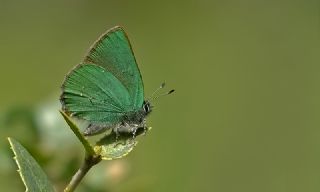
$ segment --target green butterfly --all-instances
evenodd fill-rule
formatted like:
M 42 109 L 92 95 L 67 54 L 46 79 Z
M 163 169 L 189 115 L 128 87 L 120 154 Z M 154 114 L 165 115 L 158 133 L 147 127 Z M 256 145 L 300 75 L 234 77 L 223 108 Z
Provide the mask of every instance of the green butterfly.
M 62 86 L 62 93 L 60 99 L 62 106 L 62 110 L 70 116 L 85 120 L 89 122 L 88 127 L 84 130 L 84 135 L 93 135 L 98 134 L 106 130 L 111 129 L 118 134 L 125 133 L 131 133 L 134 135 L 138 128 L 142 128 L 146 129 L 146 118 L 151 111 L 151 107 L 150 100 L 144 100 L 144 90 L 142 78 L 137 64 L 134 55 L 131 45 L 125 32 L 121 27 L 116 26 L 105 33 L 95 42 L 82 62 L 73 69 L 66 77 Z M 168 94 L 173 92 L 172 89 Z

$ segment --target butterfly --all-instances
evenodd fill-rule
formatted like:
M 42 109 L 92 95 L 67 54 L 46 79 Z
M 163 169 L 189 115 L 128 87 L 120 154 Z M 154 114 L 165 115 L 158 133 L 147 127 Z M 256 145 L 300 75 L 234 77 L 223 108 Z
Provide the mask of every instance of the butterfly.
M 138 128 L 144 128 L 146 131 L 146 118 L 152 110 L 150 99 L 144 99 L 144 88 L 142 78 L 130 43 L 127 35 L 122 27 L 117 26 L 112 28 L 102 35 L 93 45 L 89 50 L 82 62 L 69 72 L 66 76 L 62 86 L 62 92 L 60 99 L 63 111 L 70 116 L 80 119 L 85 120 L 89 123 L 83 134 L 87 136 L 99 134 L 111 128 L 116 134 L 129 133 L 135 134 Z M 166 94 L 173 93 L 173 89 Z M 160 88 L 164 87 L 163 83 Z

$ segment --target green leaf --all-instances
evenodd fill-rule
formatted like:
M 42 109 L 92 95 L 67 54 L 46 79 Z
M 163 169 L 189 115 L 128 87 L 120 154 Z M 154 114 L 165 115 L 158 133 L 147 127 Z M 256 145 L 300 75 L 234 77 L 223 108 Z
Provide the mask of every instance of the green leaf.
M 62 115 L 69 126 L 74 133 L 78 138 L 83 145 L 86 151 L 87 155 L 95 155 L 95 153 L 94 149 L 90 144 L 88 140 L 82 134 L 77 126 L 67 114 L 62 111 L 60 111 L 61 115 Z
M 21 144 L 15 140 L 11 138 L 7 138 L 11 146 L 11 148 L 15 156 L 14 157 L 19 169 L 18 171 L 23 182 L 26 188 L 26 192 L 53 192 L 55 191 L 53 186 L 48 179 L 47 175 L 44 172 L 35 160 Z
M 102 159 L 105 160 L 111 160 L 121 158 L 125 156 L 130 152 L 131 152 L 138 142 L 135 139 L 131 133 L 127 134 L 123 134 L 123 133 L 117 137 L 116 138 L 116 133 L 112 132 L 111 133 L 105 136 L 100 140 L 96 143 L 95 150 L 96 152 L 100 154 Z M 144 130 L 144 128 L 139 128 L 136 133 L 136 137 L 137 136 L 144 134 L 148 130 Z M 152 128 L 150 127 L 147 129 L 149 130 Z

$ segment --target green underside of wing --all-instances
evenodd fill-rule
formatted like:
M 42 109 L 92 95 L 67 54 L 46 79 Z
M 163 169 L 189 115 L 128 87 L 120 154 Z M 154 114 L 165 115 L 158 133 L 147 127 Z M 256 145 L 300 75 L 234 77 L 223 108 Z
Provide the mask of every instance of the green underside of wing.
M 130 96 L 133 104 L 136 109 L 142 106 L 144 98 L 144 94 L 142 78 L 139 70 L 129 41 L 123 29 L 119 27 L 115 27 L 109 31 L 98 40 L 94 46 L 89 52 L 85 58 L 83 63 L 93 63 L 103 67 L 108 71 L 112 73 L 127 89 Z
M 82 64 L 75 69 L 67 76 L 63 86 L 63 92 L 61 99 L 63 106 L 63 110 L 69 112 L 73 116 L 87 120 L 90 122 L 100 124 L 113 124 L 119 122 L 119 118 L 126 112 L 134 109 L 130 96 L 127 90 L 115 76 L 100 66 L 89 64 Z

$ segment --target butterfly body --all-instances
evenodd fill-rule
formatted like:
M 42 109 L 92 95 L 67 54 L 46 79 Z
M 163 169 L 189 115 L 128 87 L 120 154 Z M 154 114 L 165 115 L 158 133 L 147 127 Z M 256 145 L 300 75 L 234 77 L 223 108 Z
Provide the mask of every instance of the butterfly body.
M 84 135 L 93 135 L 98 134 L 105 131 L 106 130 L 111 129 L 117 134 L 132 134 L 134 135 L 138 128 L 143 128 L 146 132 L 147 128 L 146 121 L 146 117 L 150 114 L 151 110 L 149 102 L 144 102 L 143 106 L 139 109 L 135 111 L 130 111 L 123 113 L 123 114 L 119 119 L 119 123 L 111 125 L 109 124 L 100 124 L 102 125 L 94 124 L 90 124 L 86 130 L 85 129 Z
M 62 106 L 62 110 L 71 116 L 88 121 L 89 125 L 84 132 L 85 135 L 94 135 L 110 129 L 117 133 L 134 133 L 140 127 L 146 128 L 146 117 L 151 111 L 150 101 L 144 100 L 144 94 L 143 83 L 140 72 L 138 67 L 129 41 L 126 34 L 122 28 L 117 26 L 108 31 L 99 38 L 90 49 L 83 61 L 72 70 L 66 77 L 62 86 L 62 93 L 60 99 Z

